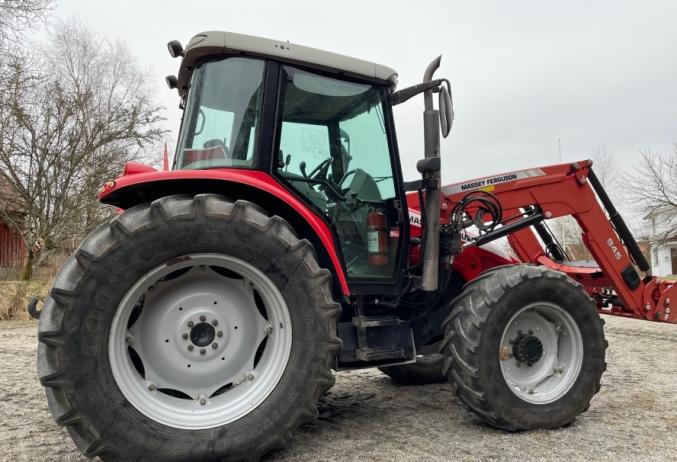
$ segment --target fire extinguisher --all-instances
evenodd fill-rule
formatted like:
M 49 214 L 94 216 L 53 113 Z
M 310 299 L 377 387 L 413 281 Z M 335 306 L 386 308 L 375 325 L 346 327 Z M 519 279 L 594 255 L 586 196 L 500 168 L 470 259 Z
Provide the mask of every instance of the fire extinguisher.
M 372 266 L 383 266 L 388 264 L 388 243 L 387 222 L 385 214 L 378 210 L 372 210 L 367 217 L 367 236 L 368 258 L 368 264 Z

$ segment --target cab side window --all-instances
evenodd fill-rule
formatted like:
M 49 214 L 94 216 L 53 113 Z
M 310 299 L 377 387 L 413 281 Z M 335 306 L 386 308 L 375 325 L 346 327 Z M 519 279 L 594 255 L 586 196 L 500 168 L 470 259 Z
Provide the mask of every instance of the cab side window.
M 287 66 L 282 66 L 281 115 L 279 145 L 278 174 L 312 204 L 317 211 L 328 217 L 337 233 L 345 265 L 350 279 L 392 279 L 399 246 L 399 215 L 392 204 L 396 194 L 390 150 L 384 122 L 384 90 L 381 86 L 339 80 Z

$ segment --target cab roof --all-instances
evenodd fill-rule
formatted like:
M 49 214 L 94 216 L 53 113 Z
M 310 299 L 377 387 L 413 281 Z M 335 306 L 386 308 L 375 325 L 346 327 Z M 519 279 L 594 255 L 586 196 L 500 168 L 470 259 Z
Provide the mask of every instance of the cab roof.
M 193 66 L 200 58 L 217 55 L 247 55 L 274 59 L 353 77 L 363 78 L 383 82 L 396 82 L 397 73 L 394 69 L 378 64 L 339 54 L 287 42 L 223 31 L 207 31 L 195 35 L 186 46 L 178 77 L 178 89 L 180 96 L 184 95 L 188 87 Z

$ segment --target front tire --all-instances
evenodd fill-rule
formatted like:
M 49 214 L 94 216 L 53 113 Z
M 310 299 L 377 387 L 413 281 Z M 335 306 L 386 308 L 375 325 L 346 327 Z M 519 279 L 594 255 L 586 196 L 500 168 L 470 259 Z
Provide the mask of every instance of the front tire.
M 106 460 L 258 460 L 263 454 L 286 445 L 293 429 L 315 418 L 317 398 L 335 383 L 331 370 L 339 347 L 335 324 L 341 307 L 332 300 L 329 271 L 320 269 L 310 242 L 298 239 L 286 222 L 245 201 L 232 202 L 218 195 L 170 196 L 131 209 L 91 233 L 64 266 L 55 281 L 39 323 L 38 373 L 47 393 L 49 408 L 58 424 L 65 425 L 80 450 L 89 457 L 98 455 Z
M 580 285 L 564 274 L 538 266 L 519 264 L 492 269 L 467 284 L 462 294 L 455 300 L 451 315 L 444 323 L 445 338 L 442 349 L 445 359 L 444 371 L 460 401 L 485 422 L 495 427 L 508 430 L 555 429 L 570 423 L 589 407 L 590 400 L 599 391 L 601 376 L 606 368 L 603 323 L 592 300 Z

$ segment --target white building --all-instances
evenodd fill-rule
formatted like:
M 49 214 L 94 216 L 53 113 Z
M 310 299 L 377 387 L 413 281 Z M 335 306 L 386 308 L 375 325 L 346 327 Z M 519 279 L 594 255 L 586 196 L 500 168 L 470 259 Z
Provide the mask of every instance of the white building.
M 662 244 L 654 244 L 651 248 L 651 258 L 652 274 L 656 276 L 660 276 L 677 275 L 677 236 L 676 239 Z
M 652 274 L 656 276 L 662 276 L 677 275 L 677 234 L 670 239 L 659 243 L 655 240 L 651 238 L 651 260 Z M 652 237 L 658 235 L 657 230 L 656 218 L 651 214 L 647 214 L 644 219 L 650 222 L 652 233 Z

